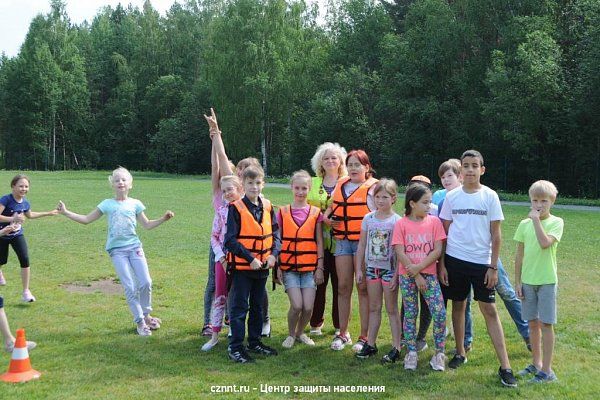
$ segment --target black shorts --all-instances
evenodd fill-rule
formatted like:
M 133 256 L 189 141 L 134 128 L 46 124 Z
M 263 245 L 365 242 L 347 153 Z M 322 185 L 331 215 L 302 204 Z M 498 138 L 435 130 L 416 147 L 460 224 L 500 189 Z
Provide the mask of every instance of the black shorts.
M 8 259 L 8 248 L 10 244 L 17 255 L 21 268 L 29 268 L 29 261 L 27 243 L 23 235 L 19 235 L 9 239 L 0 238 L 0 266 L 6 264 Z
M 2 296 L 0 296 L 0 309 L 4 308 L 3 307 L 3 301 L 4 301 Z
M 485 277 L 488 270 L 488 265 L 469 262 L 455 258 L 446 254 L 445 257 L 445 264 L 448 274 L 448 280 L 449 286 L 444 289 L 446 299 L 460 301 L 466 300 L 472 287 L 474 294 L 474 299 L 486 303 L 495 303 L 495 288 L 489 290 L 484 283 Z

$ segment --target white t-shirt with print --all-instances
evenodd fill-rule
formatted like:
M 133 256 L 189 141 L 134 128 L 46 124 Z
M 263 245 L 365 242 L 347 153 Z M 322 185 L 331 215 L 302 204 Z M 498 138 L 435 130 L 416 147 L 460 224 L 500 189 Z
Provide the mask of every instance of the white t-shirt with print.
M 497 193 L 486 186 L 482 185 L 481 189 L 474 193 L 466 193 L 461 186 L 447 193 L 442 209 L 439 216 L 443 220 L 451 221 L 447 239 L 446 253 L 461 260 L 481 264 L 491 264 L 491 222 L 505 220 Z
M 361 227 L 367 234 L 367 239 L 365 253 L 365 263 L 367 267 L 389 270 L 394 269 L 395 264 L 393 250 L 391 243 L 392 236 L 395 224 L 401 218 L 398 214 L 394 213 L 389 217 L 383 220 L 376 218 L 376 210 L 365 216 L 362 221 Z

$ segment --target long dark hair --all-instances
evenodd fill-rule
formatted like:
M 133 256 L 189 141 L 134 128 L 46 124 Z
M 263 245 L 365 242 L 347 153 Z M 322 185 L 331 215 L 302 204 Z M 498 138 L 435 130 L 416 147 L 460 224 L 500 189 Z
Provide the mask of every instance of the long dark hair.
M 426 193 L 431 191 L 426 185 L 419 183 L 414 183 L 409 186 L 405 195 L 405 215 L 408 216 L 412 213 L 412 208 L 410 205 L 410 201 L 418 202 Z

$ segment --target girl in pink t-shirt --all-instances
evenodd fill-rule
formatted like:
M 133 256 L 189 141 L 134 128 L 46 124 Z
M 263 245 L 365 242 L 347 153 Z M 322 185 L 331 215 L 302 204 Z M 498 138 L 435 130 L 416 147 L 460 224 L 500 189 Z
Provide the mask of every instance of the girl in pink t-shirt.
M 445 329 L 446 313 L 440 286 L 437 278 L 436 263 L 442 252 L 442 241 L 447 237 L 439 219 L 428 214 L 431 202 L 432 194 L 429 188 L 420 184 L 414 184 L 407 190 L 405 198 L 405 216 L 395 224 L 392 241 L 399 264 L 395 274 L 400 275 L 400 284 L 405 311 L 403 325 L 404 336 L 408 351 L 404 361 L 404 369 L 416 370 L 418 360 L 416 344 L 416 319 L 418 312 L 418 291 L 422 292 L 433 317 L 433 331 L 436 353 L 429 362 L 433 370 L 441 371 L 445 370 Z

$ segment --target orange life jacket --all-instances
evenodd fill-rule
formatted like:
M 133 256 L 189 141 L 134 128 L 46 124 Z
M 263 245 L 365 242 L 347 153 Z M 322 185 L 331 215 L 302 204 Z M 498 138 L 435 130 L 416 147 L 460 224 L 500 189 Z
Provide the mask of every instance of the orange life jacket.
M 316 268 L 318 258 L 316 236 L 317 221 L 320 213 L 320 209 L 314 206 L 310 206 L 309 215 L 302 225 L 298 226 L 291 213 L 291 206 L 288 205 L 280 209 L 282 220 L 281 234 L 282 244 L 280 255 L 280 270 L 285 271 L 292 270 L 296 272 L 313 272 Z
M 343 222 L 343 229 L 331 229 L 335 238 L 356 241 L 360 239 L 361 224 L 362 220 L 366 214 L 370 212 L 367 203 L 368 190 L 379 181 L 374 178 L 369 178 L 353 192 L 350 196 L 346 196 L 343 186 L 351 180 L 348 176 L 339 180 L 333 194 L 333 219 L 339 221 Z
M 264 263 L 270 254 L 273 242 L 272 224 L 271 215 L 272 206 L 269 200 L 262 198 L 263 210 L 263 214 L 262 223 L 258 223 L 252 214 L 241 199 L 232 203 L 236 208 L 240 215 L 240 231 L 237 237 L 238 242 L 252 254 L 257 259 Z M 228 262 L 237 270 L 252 270 L 249 263 L 245 258 L 233 255 L 230 251 L 228 254 Z

